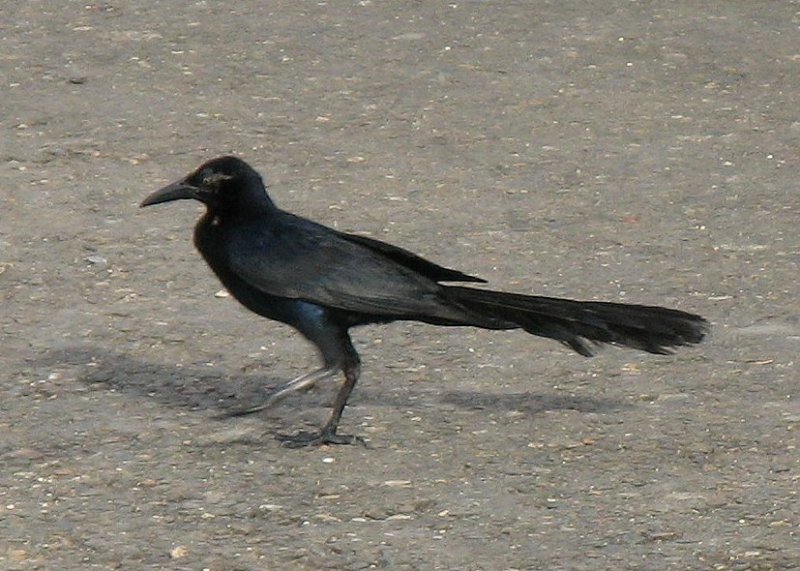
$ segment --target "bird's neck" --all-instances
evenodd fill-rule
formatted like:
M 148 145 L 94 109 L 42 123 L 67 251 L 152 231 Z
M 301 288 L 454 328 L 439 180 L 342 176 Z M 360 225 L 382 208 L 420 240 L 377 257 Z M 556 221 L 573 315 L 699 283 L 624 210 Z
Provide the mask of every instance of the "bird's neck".
M 263 220 L 268 219 L 276 215 L 280 211 L 265 194 L 256 200 L 244 200 L 235 204 L 224 207 L 219 207 L 211 205 L 207 205 L 207 212 L 203 219 L 203 224 L 210 226 L 225 226 L 244 223 L 253 220 Z

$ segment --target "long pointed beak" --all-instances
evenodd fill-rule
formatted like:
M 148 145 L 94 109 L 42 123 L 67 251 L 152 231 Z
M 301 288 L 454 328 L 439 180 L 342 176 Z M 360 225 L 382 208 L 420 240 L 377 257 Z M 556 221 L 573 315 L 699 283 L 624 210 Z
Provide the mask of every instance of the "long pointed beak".
M 195 199 L 198 197 L 197 188 L 189 184 L 183 178 L 154 192 L 144 199 L 139 207 L 144 207 L 157 204 L 182 199 Z

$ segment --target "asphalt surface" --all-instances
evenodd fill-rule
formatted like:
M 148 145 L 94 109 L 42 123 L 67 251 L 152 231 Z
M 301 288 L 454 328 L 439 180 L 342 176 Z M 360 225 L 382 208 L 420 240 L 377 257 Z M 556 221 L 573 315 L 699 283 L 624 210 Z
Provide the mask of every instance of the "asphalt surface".
M 19 3 L 3 7 L 0 115 L 0 568 L 12 570 L 155 569 L 233 571 L 288 569 L 792 570 L 800 568 L 800 409 L 796 360 L 800 331 L 799 291 L 800 7 L 796 2 L 351 2 L 247 2 L 235 3 Z M 190 244 L 190 231 L 200 208 L 139 211 L 143 197 L 215 155 L 237 153 L 265 175 L 278 205 L 344 231 L 358 230 L 489 280 L 489 286 L 524 293 L 664 305 L 701 314 L 714 323 L 709 341 L 664 358 L 610 347 L 591 360 L 529 335 L 404 324 L 363 328 L 354 335 L 364 368 L 341 429 L 366 436 L 371 446 L 287 450 L 274 438 L 277 433 L 318 426 L 328 413 L 334 386 L 294 396 L 256 417 L 220 420 L 220 413 L 256 402 L 265 390 L 316 365 L 314 350 L 289 328 L 250 315 L 225 294 Z

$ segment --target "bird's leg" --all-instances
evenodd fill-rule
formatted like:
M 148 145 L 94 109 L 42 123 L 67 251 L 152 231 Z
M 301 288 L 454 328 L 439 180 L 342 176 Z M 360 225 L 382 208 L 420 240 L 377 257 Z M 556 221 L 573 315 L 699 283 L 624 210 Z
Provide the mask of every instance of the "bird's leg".
M 269 392 L 267 396 L 268 405 L 272 404 L 284 398 L 293 392 L 300 390 L 310 389 L 319 382 L 334 376 L 340 371 L 339 367 L 324 367 L 322 368 L 300 376 L 277 387 Z
M 255 406 L 231 412 L 224 415 L 227 417 L 235 417 L 244 416 L 264 410 L 293 392 L 312 387 L 317 383 L 333 376 L 341 369 L 337 366 L 327 366 L 304 374 L 277 387 L 268 393 L 265 401 Z
M 311 433 L 302 433 L 292 436 L 283 436 L 279 437 L 286 447 L 295 448 L 328 444 L 352 444 L 359 443 L 366 446 L 366 443 L 362 437 L 354 435 L 342 435 L 337 433 L 339 422 L 349 397 L 358 379 L 360 371 L 359 362 L 345 364 L 344 371 L 345 380 L 336 397 L 331 415 L 326 423 L 319 432 Z

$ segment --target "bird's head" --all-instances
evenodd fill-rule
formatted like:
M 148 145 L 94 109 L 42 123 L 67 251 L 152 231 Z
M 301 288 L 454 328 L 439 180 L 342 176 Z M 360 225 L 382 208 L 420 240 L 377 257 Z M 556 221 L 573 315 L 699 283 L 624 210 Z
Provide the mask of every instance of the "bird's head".
M 187 176 L 152 193 L 141 203 L 141 207 L 182 199 L 195 199 L 205 204 L 209 210 L 219 213 L 228 211 L 245 213 L 252 209 L 262 210 L 275 207 L 267 194 L 261 177 L 251 166 L 241 159 L 233 156 L 223 156 L 208 161 Z

